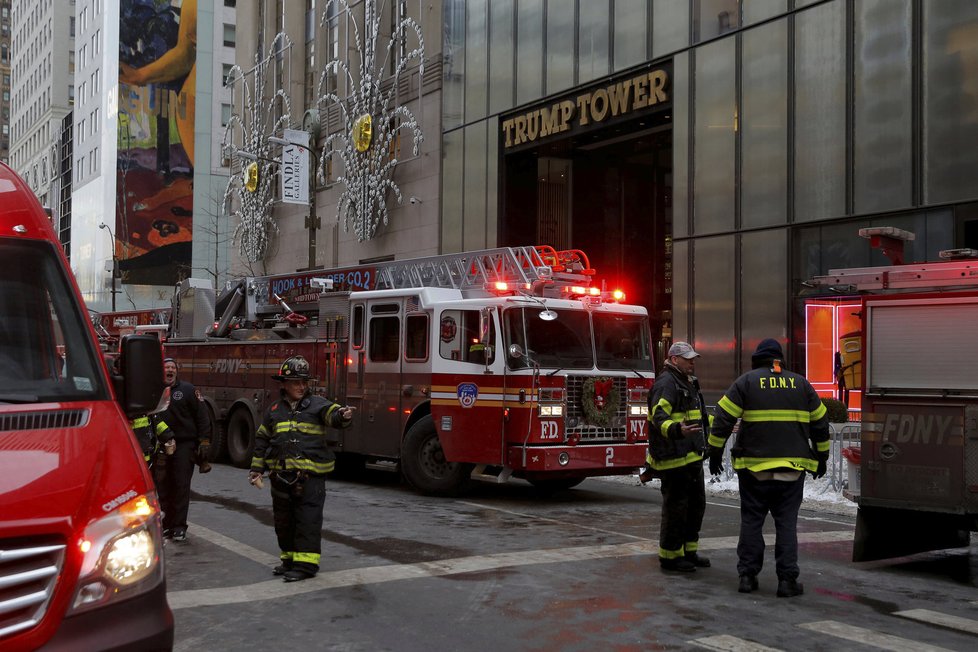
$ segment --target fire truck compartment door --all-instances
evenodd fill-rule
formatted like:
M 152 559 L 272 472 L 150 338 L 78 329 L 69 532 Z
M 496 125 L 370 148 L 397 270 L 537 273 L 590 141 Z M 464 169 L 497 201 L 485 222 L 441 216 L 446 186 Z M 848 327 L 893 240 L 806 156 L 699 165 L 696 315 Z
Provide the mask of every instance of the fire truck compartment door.
M 866 300 L 867 333 L 866 386 L 868 392 L 880 390 L 918 390 L 931 391 L 958 390 L 978 390 L 978 339 L 975 335 L 974 324 L 978 323 L 978 296 L 896 299 L 885 297 Z

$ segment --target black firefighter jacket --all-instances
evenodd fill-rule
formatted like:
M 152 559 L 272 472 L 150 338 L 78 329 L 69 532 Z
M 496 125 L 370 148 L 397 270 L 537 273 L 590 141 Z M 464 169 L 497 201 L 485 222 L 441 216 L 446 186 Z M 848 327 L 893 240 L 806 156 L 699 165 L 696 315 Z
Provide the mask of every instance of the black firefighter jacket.
M 742 419 L 737 438 L 732 450 L 734 468 L 755 471 L 782 469 L 816 471 L 819 459 L 827 459 L 829 450 L 829 433 L 826 409 L 812 386 L 805 377 L 781 368 L 765 365 L 744 374 L 733 383 L 719 402 L 716 416 L 709 439 L 710 446 L 723 448 L 738 418 Z
M 344 421 L 339 413 L 341 406 L 322 397 L 307 393 L 292 407 L 284 397 L 272 404 L 266 413 L 263 423 L 257 430 L 254 454 L 251 465 L 251 471 L 304 471 L 311 474 L 322 475 L 332 471 L 335 464 L 335 454 L 328 448 L 325 429 L 329 426 L 336 428 L 348 427 L 353 421 Z
M 210 443 L 211 435 L 211 428 L 208 410 L 199 392 L 194 385 L 178 378 L 170 388 L 170 402 L 168 408 L 160 415 L 169 427 L 174 438 L 178 444 L 182 442 L 205 443 Z
M 685 373 L 667 363 L 662 374 L 656 378 L 649 400 L 649 463 L 654 470 L 661 471 L 680 467 L 694 463 L 701 463 L 705 446 L 705 433 L 701 432 L 691 437 L 685 437 L 681 430 L 683 422 L 700 423 L 702 418 L 697 392 Z

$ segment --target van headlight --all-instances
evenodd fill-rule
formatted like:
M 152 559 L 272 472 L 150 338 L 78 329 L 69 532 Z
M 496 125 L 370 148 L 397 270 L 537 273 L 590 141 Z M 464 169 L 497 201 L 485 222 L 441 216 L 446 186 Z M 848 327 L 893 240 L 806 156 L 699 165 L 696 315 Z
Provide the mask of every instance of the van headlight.
M 103 517 L 89 524 L 77 544 L 83 556 L 77 591 L 71 609 L 73 613 L 128 598 L 154 588 L 163 579 L 160 511 L 155 493 L 151 492 L 131 499 Z

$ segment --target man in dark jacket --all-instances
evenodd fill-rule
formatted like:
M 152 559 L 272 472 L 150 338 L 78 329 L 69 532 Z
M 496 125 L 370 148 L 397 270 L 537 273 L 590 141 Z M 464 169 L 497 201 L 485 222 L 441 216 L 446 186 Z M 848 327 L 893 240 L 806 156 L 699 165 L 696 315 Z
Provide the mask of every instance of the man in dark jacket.
M 699 533 L 705 511 L 705 495 L 703 461 L 706 445 L 702 422 L 702 400 L 694 374 L 694 359 L 700 356 L 687 342 L 676 342 L 670 348 L 663 372 L 657 377 L 649 398 L 649 452 L 647 461 L 656 476 L 660 478 L 663 501 L 660 531 L 659 560 L 662 570 L 692 572 L 698 567 L 710 567 L 710 560 L 698 554 Z
M 293 356 L 284 361 L 274 379 L 282 381 L 281 398 L 270 406 L 257 433 L 249 481 L 261 488 L 261 477 L 267 470 L 270 476 L 275 531 L 279 545 L 281 563 L 273 569 L 273 574 L 282 576 L 287 583 L 311 578 L 318 572 L 321 553 L 321 534 L 325 496 L 325 474 L 333 470 L 336 456 L 328 447 L 325 436 L 327 426 L 344 429 L 352 423 L 353 408 L 341 406 L 311 392 L 309 363 L 301 356 Z
M 165 468 L 158 471 L 156 479 L 163 516 L 164 536 L 177 541 L 186 541 L 186 535 L 191 483 L 195 464 L 198 459 L 207 460 L 210 449 L 211 427 L 208 409 L 199 392 L 191 383 L 180 380 L 177 376 L 177 363 L 171 358 L 165 358 L 164 363 L 164 380 L 170 391 L 169 407 L 159 416 L 169 427 L 176 444 L 175 452 L 167 457 Z
M 765 545 L 762 530 L 768 511 L 773 515 L 776 531 L 775 556 L 779 597 L 791 597 L 803 594 L 803 586 L 798 582 L 797 517 L 803 497 L 804 473 L 808 470 L 816 479 L 825 474 L 829 448 L 829 435 L 826 409 L 807 379 L 786 369 L 781 345 L 775 339 L 764 339 L 752 355 L 752 370 L 738 378 L 719 401 L 716 417 L 709 439 L 711 473 L 721 472 L 723 448 L 737 420 L 741 420 L 738 436 L 732 448 L 733 464 L 738 476 L 741 502 L 741 527 L 738 549 L 739 592 L 750 593 L 758 588 L 757 576 L 762 568 Z

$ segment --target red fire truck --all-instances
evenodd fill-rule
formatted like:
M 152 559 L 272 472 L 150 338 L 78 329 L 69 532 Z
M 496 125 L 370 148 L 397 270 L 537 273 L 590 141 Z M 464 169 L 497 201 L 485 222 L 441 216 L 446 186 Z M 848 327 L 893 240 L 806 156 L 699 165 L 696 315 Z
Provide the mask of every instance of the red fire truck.
M 814 281 L 837 292 L 861 294 L 862 397 L 860 483 L 849 495 L 859 505 L 853 553 L 854 561 L 881 559 L 924 551 L 968 545 L 971 531 L 978 529 L 978 373 L 978 337 L 974 334 L 978 318 L 978 251 L 958 250 L 942 253 L 943 262 L 832 270 Z
M 341 463 L 359 461 L 373 468 L 397 470 L 419 491 L 435 494 L 458 493 L 472 478 L 500 482 L 517 476 L 545 489 L 570 488 L 590 476 L 632 473 L 644 463 L 647 438 L 647 396 L 655 375 L 647 310 L 620 302 L 624 295 L 599 288 L 584 252 L 530 246 L 496 249 L 293 274 L 237 279 L 212 303 L 196 288 L 192 300 L 177 297 L 167 353 L 178 361 L 181 375 L 201 389 L 220 434 L 218 444 L 239 468 L 250 465 L 256 428 L 267 405 L 278 397 L 279 384 L 271 378 L 285 358 L 299 353 L 310 361 L 318 393 L 356 408 L 354 427 L 334 434 Z M 208 305 L 215 305 L 219 321 L 198 319 Z M 208 333 L 188 333 L 187 324 L 206 324 Z
M 122 311 L 100 313 L 92 311 L 90 317 L 99 339 L 111 349 L 115 349 L 122 336 L 133 334 L 154 334 L 159 338 L 167 330 L 170 319 L 170 308 L 165 308 Z

